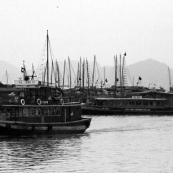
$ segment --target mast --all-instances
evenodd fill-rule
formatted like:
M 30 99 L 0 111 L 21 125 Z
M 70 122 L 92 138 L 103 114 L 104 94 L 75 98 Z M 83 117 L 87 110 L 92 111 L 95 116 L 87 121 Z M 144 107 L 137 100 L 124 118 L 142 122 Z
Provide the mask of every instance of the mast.
M 63 78 L 63 88 L 64 90 L 64 86 L 65 76 L 65 72 L 66 64 L 66 60 L 64 60 L 64 65 Z
M 84 83 L 85 79 L 84 81 L 85 75 L 85 58 L 83 61 L 83 67 L 82 76 L 83 82 L 82 80 L 83 84 L 83 91 L 84 89 Z
M 105 76 L 105 66 L 104 68 L 104 87 L 106 83 L 106 82 L 105 79 L 106 81 Z
M 119 68 L 120 74 L 120 88 L 122 85 L 122 74 L 121 61 L 121 53 L 120 56 L 120 70 Z
M 170 72 L 170 68 L 168 67 L 169 80 L 169 85 L 170 93 L 172 89 L 171 88 L 171 77 Z
M 8 74 L 6 69 L 6 73 L 7 83 L 8 86 Z
M 125 59 L 126 53 L 124 53 L 123 59 L 122 72 L 122 86 L 125 87 L 123 86 L 127 85 L 127 75 L 126 66 Z
M 77 75 L 77 86 L 79 86 L 80 74 L 79 75 L 80 68 L 79 70 L 80 66 L 79 68 L 79 62 L 78 62 Z
M 69 72 L 70 84 L 69 83 L 70 86 L 70 90 L 71 88 L 71 71 L 70 60 L 68 56 L 69 68 Z
M 81 56 L 80 59 L 80 73 L 79 71 L 80 75 L 79 73 L 80 83 L 80 89 L 81 87 L 81 83 L 82 79 L 81 74 L 82 65 Z
M 95 71 L 95 66 L 96 60 L 96 56 L 94 54 L 94 60 L 93 69 L 92 82 L 92 90 L 93 88 L 94 81 L 94 77 L 95 73 L 94 75 Z
M 116 96 L 117 88 L 117 54 L 115 59 L 115 55 L 114 57 L 115 65 L 115 94 Z
M 53 83 L 52 79 L 53 79 L 54 66 L 53 65 L 53 61 L 52 59 L 52 64 L 51 77 L 51 87 Z M 56 83 L 55 84 L 56 86 Z
M 49 58 L 48 45 L 49 41 L 48 30 L 47 31 L 47 86 L 49 86 Z
M 58 75 L 57 73 L 58 77 L 58 87 L 60 87 L 60 71 L 58 62 L 56 60 L 57 71 Z
M 86 64 L 87 76 L 88 86 L 88 90 L 89 88 L 89 83 L 90 79 L 89 72 L 89 66 L 87 58 L 86 60 Z
M 89 85 L 90 78 L 89 75 L 89 66 L 87 58 L 86 59 L 86 63 L 87 77 L 88 89 L 87 88 L 88 93 L 87 96 L 88 94 L 90 98 Z

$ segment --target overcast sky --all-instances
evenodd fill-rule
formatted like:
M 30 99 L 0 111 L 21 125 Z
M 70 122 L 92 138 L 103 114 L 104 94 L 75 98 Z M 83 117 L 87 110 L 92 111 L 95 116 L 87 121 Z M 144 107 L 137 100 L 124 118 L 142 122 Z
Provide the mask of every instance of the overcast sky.
M 0 2 L 0 27 L 0 60 L 9 62 L 20 68 L 24 59 L 30 69 L 32 62 L 36 66 L 38 65 L 45 41 L 47 32 L 49 29 L 49 36 L 54 56 L 59 62 L 70 57 L 70 59 L 78 61 L 80 57 L 93 61 L 94 55 L 96 55 L 97 61 L 99 63 L 103 66 L 108 65 L 113 65 L 114 61 L 113 56 L 127 53 L 126 61 L 128 65 L 150 58 L 166 63 L 173 69 L 173 0 L 55 0 L 5 0 Z

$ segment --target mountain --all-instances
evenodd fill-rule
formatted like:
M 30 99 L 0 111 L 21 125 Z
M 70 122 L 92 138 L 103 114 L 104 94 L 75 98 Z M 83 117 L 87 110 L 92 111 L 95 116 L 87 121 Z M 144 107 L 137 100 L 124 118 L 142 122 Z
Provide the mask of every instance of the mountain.
M 134 85 L 136 85 L 138 81 L 140 75 L 141 79 L 142 77 L 141 84 L 141 85 L 145 86 L 149 87 L 147 86 L 154 87 L 152 86 L 161 87 L 159 86 L 166 88 L 164 89 L 168 89 L 169 87 L 169 80 L 168 65 L 165 64 L 155 60 L 151 59 L 146 59 L 148 60 L 138 62 L 138 63 L 133 64 L 128 66 L 128 69 L 130 73 L 131 78 L 134 78 Z M 173 72 L 170 68 L 170 72 L 172 79 L 173 77 Z
M 0 61 L 0 82 L 4 83 L 2 84 L 8 84 L 6 83 L 10 84 L 14 84 L 14 80 L 18 79 L 20 76 L 20 69 L 11 64 L 4 61 Z
M 140 76 L 142 78 L 140 86 L 160 87 L 160 86 L 166 89 L 169 89 L 169 80 L 168 65 L 152 59 L 146 59 L 148 60 L 141 61 L 134 64 L 128 66 L 127 75 L 128 86 L 132 86 L 133 82 L 135 86 L 137 83 Z M 16 67 L 9 63 L 2 61 L 0 61 L 0 72 L 1 76 L 0 77 L 0 81 L 6 84 L 7 82 L 6 73 L 6 69 L 7 71 L 9 76 L 9 80 L 7 81 L 11 84 L 14 83 L 14 80 L 19 78 L 21 74 L 20 69 Z M 114 84 L 115 78 L 115 70 L 113 66 L 109 66 L 101 67 L 98 63 L 95 72 L 95 81 L 98 79 L 104 81 L 104 68 L 105 70 L 105 79 L 107 79 L 107 86 L 111 86 Z M 71 61 L 72 77 L 72 81 L 75 81 L 77 74 L 78 61 Z M 89 62 L 89 69 L 90 77 L 92 80 L 93 66 L 93 62 Z M 61 61 L 57 63 L 59 63 L 61 75 L 63 75 L 63 71 L 64 63 Z M 173 82 L 173 70 L 170 69 L 171 79 Z M 68 70 L 68 64 L 66 62 L 66 67 Z M 67 69 L 66 74 L 69 74 Z

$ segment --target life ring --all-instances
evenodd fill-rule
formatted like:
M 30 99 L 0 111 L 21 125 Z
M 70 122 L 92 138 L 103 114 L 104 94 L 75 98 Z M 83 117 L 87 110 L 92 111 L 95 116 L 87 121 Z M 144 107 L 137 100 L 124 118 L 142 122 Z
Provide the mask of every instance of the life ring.
M 24 105 L 25 105 L 25 100 L 23 99 L 21 99 L 21 104 Z
M 62 105 L 64 104 L 64 100 L 62 98 L 60 101 Z
M 37 99 L 37 104 L 40 105 L 41 105 L 41 100 L 39 99 Z

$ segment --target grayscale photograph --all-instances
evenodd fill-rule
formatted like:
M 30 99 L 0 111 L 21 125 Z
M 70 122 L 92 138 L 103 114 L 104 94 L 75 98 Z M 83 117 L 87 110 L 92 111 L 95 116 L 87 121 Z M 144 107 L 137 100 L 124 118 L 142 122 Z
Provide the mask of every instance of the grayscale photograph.
M 173 83 L 173 1 L 169 0 L 14 0 L 0 1 L 0 135 L 0 173 L 137 173 L 173 173 L 173 168 Z

